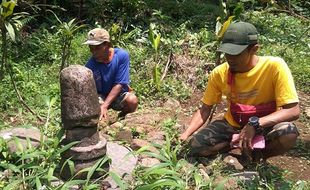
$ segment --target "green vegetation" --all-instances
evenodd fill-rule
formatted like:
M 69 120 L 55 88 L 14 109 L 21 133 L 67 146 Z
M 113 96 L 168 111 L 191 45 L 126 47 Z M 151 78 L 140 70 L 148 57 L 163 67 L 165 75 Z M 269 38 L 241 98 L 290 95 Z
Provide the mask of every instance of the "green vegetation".
M 260 33 L 261 48 L 258 54 L 280 56 L 287 62 L 292 72 L 298 91 L 310 94 L 310 54 L 309 1 L 240 1 L 244 3 L 217 4 L 218 1 L 186 0 L 179 1 L 171 0 L 162 1 L 152 0 L 128 0 L 86 1 L 87 10 L 77 8 L 67 1 L 55 0 L 47 6 L 40 6 L 31 1 L 20 0 L 14 10 L 14 14 L 5 12 L 5 3 L 11 1 L 2 1 L 0 24 L 1 30 L 0 98 L 0 129 L 11 127 L 37 127 L 49 138 L 40 144 L 39 149 L 30 148 L 26 150 L 20 150 L 13 154 L 8 154 L 7 143 L 0 137 L 0 189 L 66 189 L 75 184 L 82 184 L 83 189 L 97 189 L 99 184 L 85 180 L 72 180 L 60 185 L 52 186 L 51 181 L 56 178 L 54 173 L 60 161 L 60 154 L 65 148 L 58 147 L 62 132 L 60 114 L 59 69 L 72 64 L 85 64 L 90 54 L 88 47 L 81 45 L 89 29 L 100 25 L 109 29 L 114 45 L 127 49 L 131 58 L 131 84 L 139 99 L 141 109 L 155 101 L 163 100 L 171 97 L 185 103 L 196 89 L 203 90 L 207 82 L 207 74 L 214 67 L 205 63 L 214 63 L 218 57 L 215 53 L 218 42 L 216 26 L 216 17 L 222 17 L 222 22 L 232 15 L 239 15 L 234 18 L 250 22 L 257 26 Z M 153 145 L 158 149 L 158 153 L 153 153 L 142 148 L 136 154 L 146 154 L 162 162 L 151 168 L 137 168 L 134 175 L 134 182 L 121 182 L 115 174 L 110 174 L 119 184 L 124 189 L 132 188 L 143 189 L 223 189 L 223 184 L 228 178 L 219 183 L 215 183 L 213 178 L 206 180 L 197 165 L 192 165 L 178 155 L 182 153 L 181 146 L 176 140 L 177 130 L 172 128 L 176 122 L 175 117 L 164 122 L 162 128 L 168 134 L 165 145 Z M 310 182 L 298 181 L 289 181 L 284 178 L 284 174 L 274 169 L 260 167 L 263 178 L 250 186 L 243 184 L 244 189 L 276 189 L 280 187 L 288 189 L 310 189 Z M 219 163 L 213 162 L 213 173 L 228 177 L 229 171 L 224 171 Z M 90 168 L 89 175 L 93 173 L 96 168 Z M 308 124 L 310 119 L 304 119 Z M 68 9 L 65 13 L 62 8 Z

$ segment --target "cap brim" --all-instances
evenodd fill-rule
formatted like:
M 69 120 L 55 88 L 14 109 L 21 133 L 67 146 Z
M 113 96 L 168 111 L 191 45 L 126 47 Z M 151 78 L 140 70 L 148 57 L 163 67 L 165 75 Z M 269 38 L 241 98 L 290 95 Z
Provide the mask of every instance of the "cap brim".
M 241 45 L 229 43 L 222 43 L 218 49 L 217 50 L 218 52 L 222 52 L 230 55 L 237 55 L 239 54 L 249 46 L 250 45 Z
M 82 44 L 89 45 L 99 45 L 103 43 L 102 41 L 91 40 L 88 40 Z

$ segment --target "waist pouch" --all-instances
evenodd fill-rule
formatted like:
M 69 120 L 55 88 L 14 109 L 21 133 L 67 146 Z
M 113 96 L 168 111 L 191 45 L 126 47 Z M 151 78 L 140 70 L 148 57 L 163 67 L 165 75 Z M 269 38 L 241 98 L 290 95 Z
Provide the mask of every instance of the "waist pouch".
M 239 125 L 243 127 L 244 126 L 248 123 L 249 118 L 253 116 L 262 117 L 270 114 L 276 111 L 276 103 L 275 101 L 264 104 L 261 104 L 253 106 L 254 105 L 250 105 L 235 103 L 231 102 L 230 105 L 230 110 L 233 118 Z

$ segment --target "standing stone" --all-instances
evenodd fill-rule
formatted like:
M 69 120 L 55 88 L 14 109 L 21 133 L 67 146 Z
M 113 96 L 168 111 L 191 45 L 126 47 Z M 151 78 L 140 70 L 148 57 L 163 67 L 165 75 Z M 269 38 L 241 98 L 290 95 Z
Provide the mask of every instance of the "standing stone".
M 97 138 L 95 139 L 99 140 L 99 133 L 97 131 L 97 127 L 89 127 L 85 128 L 81 127 L 77 127 L 69 130 L 66 130 L 65 135 L 66 133 L 66 141 L 71 142 L 76 141 L 80 141 L 84 139 L 85 138 Z
M 99 133 L 97 129 L 100 110 L 97 93 L 92 71 L 83 66 L 77 65 L 72 65 L 62 70 L 60 78 L 61 88 L 61 114 L 63 126 L 66 131 L 65 133 L 65 137 L 62 141 L 62 146 L 65 146 L 72 142 L 78 141 L 78 143 L 61 153 L 61 169 L 60 174 L 61 178 L 67 180 L 72 178 L 77 179 L 86 179 L 88 171 L 85 171 L 86 168 L 94 167 L 98 162 L 107 161 L 101 164 L 97 167 L 101 170 L 96 171 L 92 177 L 93 178 L 99 177 L 106 174 L 109 169 L 109 160 L 106 156 L 107 148 L 107 142 L 105 138 L 99 135 Z
M 61 115 L 64 129 L 70 129 L 74 127 L 81 127 L 79 126 L 88 127 L 93 127 L 97 125 L 99 116 L 100 110 L 96 88 L 94 78 L 91 70 L 83 66 L 77 65 L 71 65 L 61 71 L 60 77 L 61 97 Z

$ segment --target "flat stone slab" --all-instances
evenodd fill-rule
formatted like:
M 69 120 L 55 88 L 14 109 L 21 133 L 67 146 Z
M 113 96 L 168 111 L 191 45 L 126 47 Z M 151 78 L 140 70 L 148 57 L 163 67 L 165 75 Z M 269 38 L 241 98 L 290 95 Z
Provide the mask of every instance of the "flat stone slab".
M 22 145 L 23 149 L 23 150 L 28 148 L 30 148 L 29 145 L 30 142 L 31 147 L 38 147 L 40 144 L 40 140 L 45 138 L 43 135 L 41 138 L 41 133 L 38 129 L 34 128 L 22 128 L 18 127 L 20 128 L 12 128 L 0 131 L 0 137 L 1 137 L 7 141 L 8 145 L 8 149 L 10 153 L 13 153 L 17 151 L 23 151 L 21 150 L 19 150 L 17 142 L 18 142 Z M 19 140 L 14 140 L 16 138 Z
M 110 171 L 115 173 L 124 179 L 124 178 L 129 179 L 132 177 L 132 173 L 137 164 L 138 158 L 132 154 L 130 154 L 131 151 L 127 148 L 123 146 L 113 142 L 108 142 L 107 145 L 107 155 L 111 160 Z M 111 177 L 107 177 L 104 181 L 107 181 L 110 185 L 109 190 L 114 190 L 119 189 L 117 185 Z
M 231 174 L 231 176 L 246 183 L 248 183 L 252 182 L 255 178 L 259 178 L 259 173 L 256 171 L 245 171 L 243 172 Z
M 104 156 L 106 153 L 107 149 L 106 144 L 107 146 L 107 141 L 104 137 L 100 136 L 99 139 L 99 141 L 92 139 L 88 138 L 84 138 L 80 143 L 75 146 L 72 147 L 65 151 L 61 154 L 61 157 L 65 159 L 69 158 L 72 160 L 78 160 L 80 161 L 91 160 Z

